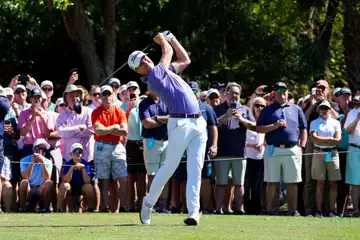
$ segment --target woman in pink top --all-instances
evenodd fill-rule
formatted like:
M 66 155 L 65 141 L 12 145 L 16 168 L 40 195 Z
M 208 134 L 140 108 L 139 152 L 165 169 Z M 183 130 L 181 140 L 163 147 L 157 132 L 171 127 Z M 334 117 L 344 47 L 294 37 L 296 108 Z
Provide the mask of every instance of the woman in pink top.
M 56 129 L 61 138 L 64 140 L 64 147 L 63 158 L 67 161 L 72 158 L 70 156 L 71 148 L 72 144 L 76 143 L 80 143 L 84 148 L 84 153 L 83 158 L 88 161 L 93 160 L 94 150 L 94 146 L 93 129 L 91 121 L 91 114 L 92 110 L 90 108 L 83 106 L 80 107 L 80 111 L 76 112 L 74 107 L 75 103 L 81 101 L 83 98 L 83 90 L 74 85 L 68 85 L 64 93 L 64 101 L 68 104 L 68 108 L 63 112 L 59 116 L 56 123 Z
M 36 88 L 31 90 L 29 95 L 31 104 L 31 107 L 21 112 L 19 118 L 19 127 L 20 135 L 24 137 L 24 147 L 20 150 L 22 157 L 25 157 L 32 154 L 33 145 L 36 139 L 40 138 L 44 138 L 49 135 L 49 130 L 47 126 L 47 115 L 45 110 L 41 106 L 41 101 L 42 93 L 40 89 Z

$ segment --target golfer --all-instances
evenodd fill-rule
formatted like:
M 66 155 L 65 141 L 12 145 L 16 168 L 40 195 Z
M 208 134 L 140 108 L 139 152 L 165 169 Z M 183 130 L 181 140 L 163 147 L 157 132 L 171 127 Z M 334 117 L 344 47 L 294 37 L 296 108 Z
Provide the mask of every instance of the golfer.
M 177 74 L 181 72 L 190 64 L 190 59 L 186 51 L 173 35 L 169 32 L 156 34 L 154 41 L 162 47 L 162 55 L 159 64 L 155 65 L 150 58 L 140 51 L 136 51 L 131 54 L 128 59 L 128 64 L 131 69 L 144 76 L 141 80 L 148 84 L 149 89 L 157 94 L 161 100 L 165 103 L 170 113 L 167 124 L 168 132 L 168 145 L 166 158 L 163 165 L 156 174 L 148 194 L 143 200 L 140 212 L 140 219 L 143 224 L 151 224 L 151 218 L 152 208 L 158 199 L 164 186 L 177 168 L 185 151 L 187 152 L 187 166 L 188 178 L 186 192 L 186 198 L 189 214 L 183 222 L 188 225 L 198 225 L 200 217 L 199 211 L 200 207 L 200 197 L 201 173 L 204 162 L 205 149 L 207 140 L 206 123 L 200 111 L 198 103 L 196 98 L 188 84 L 180 77 Z M 178 60 L 171 63 L 174 48 Z M 156 117 L 153 121 L 160 121 Z

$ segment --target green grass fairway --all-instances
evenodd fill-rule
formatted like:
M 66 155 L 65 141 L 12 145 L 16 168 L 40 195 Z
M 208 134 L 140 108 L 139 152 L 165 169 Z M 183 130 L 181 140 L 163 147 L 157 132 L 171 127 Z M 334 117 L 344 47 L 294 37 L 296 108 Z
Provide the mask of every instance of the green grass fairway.
M 360 239 L 360 219 L 342 218 L 343 219 L 326 218 L 320 219 L 316 218 L 296 217 L 235 216 L 203 215 L 201 221 L 201 225 L 196 227 L 188 227 L 183 224 L 184 215 L 163 215 L 155 214 L 153 217 L 153 224 L 148 226 L 143 226 L 139 224 L 138 214 L 98 214 L 2 214 L 0 220 L 0 240 L 11 239 L 64 239 L 68 240 L 75 239 L 84 239 L 88 240 L 93 239 L 154 239 L 158 240 L 163 239 L 171 240 L 180 239 L 203 239 L 207 240 L 216 239 L 274 239 L 278 240 L 281 239 L 287 240 L 292 239 Z

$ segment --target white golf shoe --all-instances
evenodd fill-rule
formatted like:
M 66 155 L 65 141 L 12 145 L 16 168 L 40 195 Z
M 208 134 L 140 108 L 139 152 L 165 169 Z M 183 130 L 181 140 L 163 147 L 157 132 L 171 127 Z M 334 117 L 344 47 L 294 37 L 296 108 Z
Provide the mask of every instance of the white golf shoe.
M 145 199 L 143 199 L 141 208 L 139 213 L 140 217 L 140 220 L 142 224 L 151 224 L 151 217 L 152 211 L 152 207 L 151 207 L 146 203 Z
M 190 226 L 194 226 L 199 225 L 200 217 L 200 213 L 198 212 L 192 212 L 194 213 L 189 213 L 189 214 L 185 220 L 184 221 L 185 224 Z

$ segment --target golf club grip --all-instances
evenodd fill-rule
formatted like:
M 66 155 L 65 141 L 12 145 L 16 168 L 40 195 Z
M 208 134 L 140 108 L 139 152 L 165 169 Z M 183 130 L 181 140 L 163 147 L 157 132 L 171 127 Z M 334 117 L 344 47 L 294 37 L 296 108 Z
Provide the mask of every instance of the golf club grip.
M 113 72 L 98 85 L 101 86 L 105 84 L 110 78 L 114 76 L 114 74 L 118 72 L 120 70 L 127 65 L 127 61 L 123 64 Z M 143 52 L 145 51 L 156 43 L 153 42 L 149 44 L 145 47 L 145 48 L 140 51 L 144 51 Z

